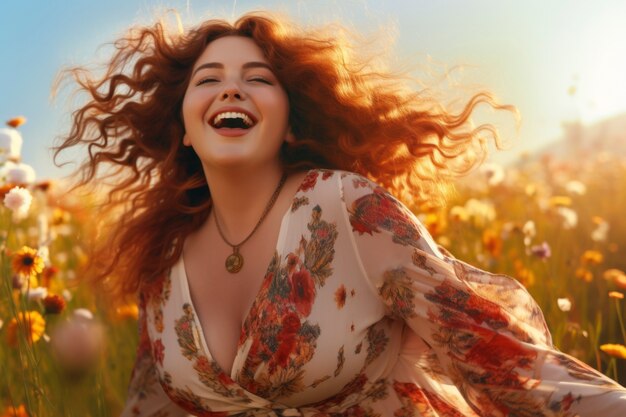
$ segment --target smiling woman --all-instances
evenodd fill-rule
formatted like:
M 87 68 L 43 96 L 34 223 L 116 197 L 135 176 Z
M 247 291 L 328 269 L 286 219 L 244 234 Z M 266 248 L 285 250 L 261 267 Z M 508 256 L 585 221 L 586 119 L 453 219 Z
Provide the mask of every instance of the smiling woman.
M 223 167 L 227 165 L 235 168 L 237 172 L 265 169 L 274 166 L 274 171 L 282 171 L 279 153 L 282 144 L 293 140 L 288 131 L 289 105 L 287 94 L 276 78 L 262 51 L 252 39 L 240 36 L 227 36 L 218 39 L 209 44 L 197 61 L 183 101 L 183 116 L 185 128 L 184 144 L 193 146 L 195 152 L 201 160 L 206 175 L 212 175 L 214 166 Z
M 536 416 L 622 416 L 625 410 L 626 390 L 603 375 L 554 348 L 540 309 L 517 280 L 472 268 L 438 247 L 422 224 L 393 193 L 411 203 L 436 201 L 438 184 L 476 164 L 485 153 L 486 133 L 498 144 L 497 130 L 488 124 L 474 129 L 470 117 L 480 103 L 511 111 L 484 92 L 471 97 L 456 115 L 422 91 L 409 90 L 399 76 L 377 70 L 372 64 L 347 52 L 355 49 L 339 34 L 322 30 L 306 31 L 270 15 L 249 13 L 232 24 L 219 20 L 208 21 L 180 36 L 169 35 L 161 25 L 137 28 L 120 40 L 103 79 L 89 79 L 76 69 L 72 72 L 92 99 L 74 113 L 72 130 L 57 151 L 84 143 L 91 152 L 82 169 L 82 184 L 97 180 L 100 166 L 111 163 L 120 176 L 108 203 L 109 208 L 121 206 L 108 238 L 91 259 L 95 277 L 122 293 L 138 294 L 140 342 L 124 416 L 365 417 L 399 417 L 420 415 L 479 416 L 531 415 Z

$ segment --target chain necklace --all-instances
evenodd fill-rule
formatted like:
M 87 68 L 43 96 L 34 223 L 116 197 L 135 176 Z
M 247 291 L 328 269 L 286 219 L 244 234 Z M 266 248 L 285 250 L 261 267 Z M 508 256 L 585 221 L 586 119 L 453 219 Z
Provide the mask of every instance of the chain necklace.
M 282 176 L 278 185 L 271 197 L 256 225 L 246 238 L 238 244 L 233 244 L 228 241 L 222 231 L 216 214 L 214 211 L 214 216 L 217 229 L 222 240 L 232 248 L 233 252 L 226 258 L 225 263 L 226 270 L 231 273 L 237 273 L 242 269 L 244 261 L 243 257 L 239 251 L 239 248 L 250 239 L 264 220 L 275 203 L 280 192 L 287 179 L 287 175 L 285 172 Z

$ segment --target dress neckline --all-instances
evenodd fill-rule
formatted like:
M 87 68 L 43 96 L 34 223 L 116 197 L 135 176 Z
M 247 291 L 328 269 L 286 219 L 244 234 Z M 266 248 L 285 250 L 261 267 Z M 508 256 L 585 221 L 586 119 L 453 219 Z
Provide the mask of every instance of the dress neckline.
M 202 325 L 200 321 L 194 304 L 191 295 L 185 265 L 184 256 L 182 253 L 175 267 L 180 278 L 180 285 L 184 302 L 189 304 L 193 313 L 193 318 L 194 322 L 198 328 L 198 333 L 200 346 L 206 353 L 210 361 L 213 362 L 220 372 L 228 375 L 219 363 L 215 359 L 208 346 Z M 275 250 L 277 253 L 281 253 L 281 249 L 284 245 L 286 226 L 287 225 L 292 211 L 291 209 L 302 188 L 310 174 L 318 169 L 310 169 L 300 182 L 296 190 L 291 199 L 291 203 L 287 208 L 281 219 L 279 233 L 276 243 Z M 248 322 L 251 313 L 258 301 L 262 289 L 268 277 L 267 273 L 272 263 L 271 259 L 264 272 L 264 276 L 256 292 L 256 295 L 252 303 L 248 308 L 239 329 L 239 335 L 243 330 L 246 322 Z M 230 377 L 234 382 L 236 371 L 240 366 L 241 357 L 241 345 L 238 344 L 233 362 L 231 366 Z

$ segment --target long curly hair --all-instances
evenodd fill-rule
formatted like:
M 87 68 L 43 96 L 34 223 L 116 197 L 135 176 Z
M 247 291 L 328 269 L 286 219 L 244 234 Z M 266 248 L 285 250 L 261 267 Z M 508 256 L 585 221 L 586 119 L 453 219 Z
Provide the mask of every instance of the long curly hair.
M 308 30 L 266 13 L 249 13 L 232 24 L 222 20 L 209 20 L 183 34 L 171 32 L 160 22 L 148 27 L 135 27 L 114 43 L 115 51 L 102 74 L 97 76 L 82 66 L 66 70 L 65 75 L 78 83 L 77 92 L 86 93 L 87 101 L 72 113 L 71 130 L 55 148 L 55 158 L 65 149 L 83 145 L 89 155 L 78 169 L 80 186 L 109 181 L 108 198 L 103 207 L 115 213 L 107 234 L 91 255 L 91 276 L 118 294 L 130 294 L 166 273 L 181 255 L 185 237 L 205 221 L 210 210 L 210 194 L 200 161 L 191 147 L 183 146 L 182 102 L 194 63 L 211 41 L 226 36 L 242 36 L 252 38 L 263 52 L 288 95 L 290 107 L 289 122 L 296 141 L 280 149 L 285 170 L 292 172 L 314 167 L 347 170 L 369 177 L 408 203 L 437 201 L 438 185 L 451 176 L 466 172 L 484 158 L 488 141 L 500 144 L 497 130 L 491 125 L 473 126 L 470 117 L 479 104 L 484 103 L 493 108 L 515 111 L 513 107 L 498 104 L 489 92 L 475 93 L 457 113 L 450 112 L 424 89 L 420 91 L 408 87 L 406 77 L 380 70 L 368 60 L 359 59 L 348 39 L 333 28 Z

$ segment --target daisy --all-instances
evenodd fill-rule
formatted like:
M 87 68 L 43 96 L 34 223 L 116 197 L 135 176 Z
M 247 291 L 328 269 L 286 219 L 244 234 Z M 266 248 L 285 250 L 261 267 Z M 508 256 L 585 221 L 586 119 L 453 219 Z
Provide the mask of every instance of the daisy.
M 18 331 L 24 331 L 26 335 L 26 338 L 29 344 L 35 343 L 43 336 L 45 328 L 46 322 L 39 312 L 32 310 L 34 311 L 19 312 L 16 318 L 13 318 L 7 326 L 7 336 L 9 345 L 15 347 L 18 343 Z
M 37 250 L 25 246 L 13 255 L 12 265 L 13 271 L 17 274 L 24 276 L 35 276 L 43 271 L 44 265 L 43 259 L 38 255 Z

